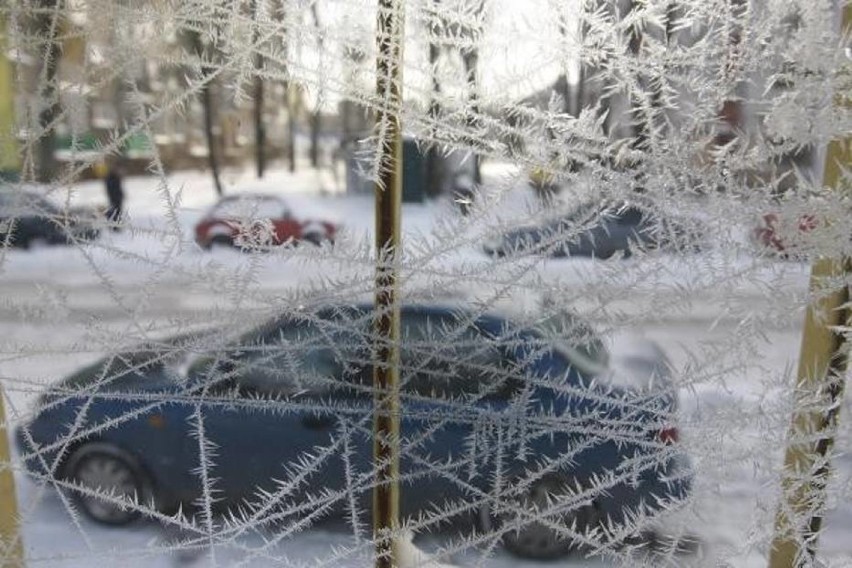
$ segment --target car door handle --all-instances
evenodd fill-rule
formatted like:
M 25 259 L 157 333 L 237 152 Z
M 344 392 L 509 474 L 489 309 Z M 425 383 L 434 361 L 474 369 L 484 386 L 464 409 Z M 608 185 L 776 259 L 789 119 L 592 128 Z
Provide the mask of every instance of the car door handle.
M 309 413 L 311 414 L 304 415 L 301 420 L 303 426 L 308 429 L 317 430 L 327 429 L 335 424 L 335 417 L 328 414 L 323 414 Z

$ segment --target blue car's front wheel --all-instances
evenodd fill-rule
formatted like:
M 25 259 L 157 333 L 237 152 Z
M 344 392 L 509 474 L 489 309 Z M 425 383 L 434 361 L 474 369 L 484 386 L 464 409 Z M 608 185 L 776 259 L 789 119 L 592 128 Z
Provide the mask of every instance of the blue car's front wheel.
M 150 488 L 141 470 L 130 455 L 109 444 L 99 443 L 89 443 L 75 450 L 69 458 L 65 468 L 66 478 L 76 486 L 73 491 L 75 500 L 85 514 L 95 521 L 110 525 L 122 525 L 130 523 L 141 515 L 141 503 L 150 492 Z
M 553 475 L 531 483 L 521 494 L 495 500 L 498 505 L 482 512 L 483 529 L 487 532 L 498 531 L 502 534 L 502 543 L 507 550 L 521 557 L 541 560 L 558 558 L 583 545 L 589 538 L 589 533 L 599 522 L 594 505 L 581 502 L 573 496 L 572 485 L 566 480 Z M 524 483 L 509 485 L 517 487 Z

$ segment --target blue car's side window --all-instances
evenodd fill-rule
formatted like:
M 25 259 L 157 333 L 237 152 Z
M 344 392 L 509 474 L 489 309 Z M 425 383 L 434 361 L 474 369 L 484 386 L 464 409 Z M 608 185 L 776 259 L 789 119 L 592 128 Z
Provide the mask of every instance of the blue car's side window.
M 318 324 L 313 321 L 291 320 L 245 347 L 239 361 L 237 373 L 240 392 L 248 394 L 287 397 L 306 394 L 324 396 L 352 396 L 355 391 L 368 389 L 364 376 L 365 361 L 369 361 L 369 352 L 365 352 L 364 340 L 356 333 L 332 322 Z
M 142 351 L 122 353 L 103 359 L 77 372 L 64 381 L 62 387 L 70 389 L 83 389 L 97 384 L 99 389 L 108 389 L 126 385 L 126 381 L 141 380 L 148 380 L 148 375 L 163 368 L 165 359 L 164 352 L 144 350 Z
M 626 226 L 637 226 L 643 221 L 643 212 L 639 209 L 635 207 L 628 207 L 618 212 L 616 216 L 616 221 L 619 225 Z
M 524 387 L 501 344 L 478 329 L 474 324 L 456 321 L 451 315 L 409 314 L 403 319 L 401 360 L 401 372 L 404 392 L 431 398 L 463 398 L 493 401 L 508 400 Z

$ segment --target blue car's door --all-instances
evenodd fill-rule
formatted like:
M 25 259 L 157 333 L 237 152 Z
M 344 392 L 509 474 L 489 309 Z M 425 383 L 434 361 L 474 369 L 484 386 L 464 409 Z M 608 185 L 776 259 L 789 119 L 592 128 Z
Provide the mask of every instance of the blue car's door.
M 523 386 L 513 374 L 505 353 L 477 324 L 464 316 L 441 311 L 407 310 L 403 315 L 401 370 L 403 405 L 402 433 L 403 445 L 401 468 L 404 481 L 402 488 L 402 507 L 405 514 L 413 514 L 426 508 L 457 505 L 487 487 L 489 460 L 487 423 L 495 421 L 512 396 Z
M 654 242 L 653 236 L 650 230 L 650 224 L 646 214 L 640 209 L 634 206 L 631 206 L 620 209 L 613 219 L 613 233 L 618 235 L 617 241 L 619 249 L 629 253 L 631 247 L 646 248 Z
M 620 237 L 618 229 L 610 217 L 599 215 L 590 227 L 580 231 L 572 238 L 568 240 L 564 246 L 565 256 L 580 256 L 585 257 L 608 258 L 618 249 L 617 241 Z M 569 233 L 579 230 L 575 225 L 569 225 Z
M 340 416 L 348 415 L 338 389 L 332 388 L 341 371 L 334 340 L 323 327 L 307 321 L 288 320 L 277 327 L 245 341 L 228 356 L 228 360 L 210 393 L 212 399 L 225 399 L 224 403 L 205 404 L 191 419 L 197 430 L 200 417 L 209 447 L 205 450 L 212 464 L 208 476 L 217 480 L 215 487 L 230 500 L 257 495 L 258 489 L 275 492 L 281 503 L 293 503 L 308 494 L 339 491 L 343 487 L 344 471 Z M 339 504 L 331 497 L 303 512 L 319 514 Z M 204 448 L 195 438 L 192 443 L 197 456 Z
M 648 244 L 651 239 L 647 229 L 647 223 L 641 210 L 633 206 L 624 206 L 619 208 L 611 208 L 601 212 L 595 225 L 587 230 L 581 233 L 575 241 L 568 244 L 568 255 L 591 256 L 606 259 L 619 251 L 629 255 L 631 246 L 643 246 Z

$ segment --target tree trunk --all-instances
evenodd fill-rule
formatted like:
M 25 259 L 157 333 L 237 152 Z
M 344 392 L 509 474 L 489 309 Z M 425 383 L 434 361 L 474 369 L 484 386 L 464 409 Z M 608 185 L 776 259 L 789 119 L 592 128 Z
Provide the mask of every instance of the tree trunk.
M 441 92 L 441 86 L 437 71 L 440 54 L 440 46 L 436 43 L 434 26 L 430 26 L 429 60 L 432 86 L 429 107 L 429 117 L 432 122 L 430 132 L 434 140 L 437 130 L 437 125 L 441 112 L 439 99 Z M 428 146 L 426 156 L 425 189 L 427 196 L 434 198 L 441 194 L 443 187 L 443 170 L 441 158 L 436 144 L 432 141 Z M 435 0 L 436 6 L 441 0 Z
M 573 93 L 571 114 L 576 117 L 579 117 L 584 107 L 585 100 L 586 74 L 585 64 L 580 60 L 578 72 L 578 80 Z
M 296 127 L 296 106 L 293 101 L 290 82 L 285 85 L 285 97 L 287 113 L 287 147 L 286 149 L 289 166 L 289 171 L 293 174 L 296 170 L 295 135 Z
M 652 143 L 659 137 L 666 134 L 659 130 L 665 126 L 664 107 L 663 101 L 664 95 L 664 83 L 667 70 L 664 63 L 658 85 L 651 91 L 651 103 L 652 115 L 649 126 L 651 131 Z M 677 14 L 676 6 L 674 2 L 667 2 L 665 9 L 665 20 L 663 32 L 663 39 L 667 50 L 670 49 L 670 44 L 674 28 L 674 25 Z
M 292 84 L 288 77 L 283 83 L 284 91 L 284 108 L 287 113 L 287 123 L 285 137 L 285 154 L 288 165 L 288 169 L 292 174 L 296 171 L 295 148 L 295 131 L 296 127 L 295 112 L 295 105 L 293 101 Z M 280 38 L 281 44 L 281 61 L 283 61 L 281 71 L 283 76 L 287 77 L 287 66 L 286 62 L 289 51 L 286 26 Z M 286 0 L 278 0 L 277 7 L 278 17 L 283 24 L 286 24 Z
M 264 90 L 263 80 L 259 77 L 255 79 L 255 96 L 254 115 L 255 137 L 255 152 L 257 177 L 262 178 L 265 172 L 266 138 L 265 126 L 263 122 Z
M 200 94 L 204 118 L 204 130 L 208 154 L 208 162 L 212 175 L 217 195 L 222 196 L 223 190 L 220 178 L 220 168 L 218 158 L 218 152 L 214 130 L 214 111 L 211 92 L 211 83 L 207 80 L 212 70 L 204 61 L 204 50 L 199 33 L 191 31 L 190 36 L 194 51 L 201 61 L 201 68 L 199 80 L 203 83 Z
M 643 111 L 637 96 L 633 96 L 628 101 L 629 107 L 628 112 L 631 118 L 631 129 L 634 142 L 634 148 L 641 149 L 647 148 L 649 137 L 652 117 Z M 628 40 L 628 53 L 638 60 L 643 42 L 643 33 L 637 26 L 630 29 Z M 625 17 L 638 8 L 636 0 L 631 0 L 628 13 Z
M 319 87 L 320 91 L 317 98 L 317 102 L 310 119 L 310 156 L 311 166 L 316 170 L 319 166 L 319 138 L 321 127 L 321 115 L 320 102 L 322 99 L 322 85 L 323 79 L 321 75 L 319 82 Z M 321 58 L 324 49 L 321 26 L 317 9 L 317 4 L 313 3 L 310 9 L 315 29 L 317 33 L 318 51 Z
M 266 136 L 263 120 L 264 96 L 264 83 L 261 75 L 261 71 L 263 67 L 263 57 L 256 51 L 254 55 L 254 67 L 255 71 L 254 84 L 254 106 L 253 111 L 254 117 L 255 143 L 255 154 L 257 178 L 263 178 L 265 168 Z M 253 34 L 252 42 L 256 50 L 260 50 L 257 45 L 259 37 L 259 32 L 257 24 L 258 18 L 257 9 L 258 11 L 257 0 L 251 0 L 252 21 L 255 23 Z
M 213 127 L 214 119 L 214 112 L 210 87 L 210 83 L 204 85 L 201 92 L 201 96 L 204 113 L 204 129 L 208 152 L 208 162 L 212 174 L 217 195 L 222 196 L 223 190 L 220 178 L 220 168 L 218 158 L 218 151 Z
M 474 127 L 478 120 L 479 111 L 478 98 L 478 91 L 479 91 L 477 74 L 479 55 L 477 48 L 472 48 L 465 51 L 462 55 L 464 67 L 468 85 L 468 98 L 470 106 L 469 110 L 468 127 Z M 477 185 L 481 184 L 482 178 L 481 179 L 480 159 L 478 153 L 474 152 L 472 157 L 473 163 L 473 173 L 474 183 Z
M 319 109 L 315 109 L 311 115 L 310 122 L 310 156 L 311 166 L 316 170 L 319 166 L 319 138 L 321 126 L 321 117 Z
M 571 88 L 569 83 L 568 70 L 568 64 L 566 61 L 563 76 L 557 82 L 559 89 L 559 93 L 562 98 L 562 104 L 563 112 L 567 114 L 572 114 L 572 109 Z M 561 12 L 558 17 L 558 25 L 560 34 L 564 43 L 567 44 L 569 39 L 568 24 L 564 15 Z
M 42 59 L 45 65 L 40 79 L 41 85 L 39 96 L 45 106 L 39 111 L 38 120 L 40 134 L 37 146 L 36 169 L 36 178 L 42 182 L 47 182 L 55 178 L 57 166 L 54 154 L 55 148 L 55 122 L 62 113 L 56 84 L 61 52 L 61 46 L 59 38 L 60 15 L 62 10 L 62 0 L 44 0 L 39 3 L 43 11 L 36 19 L 36 35 L 43 40 Z

